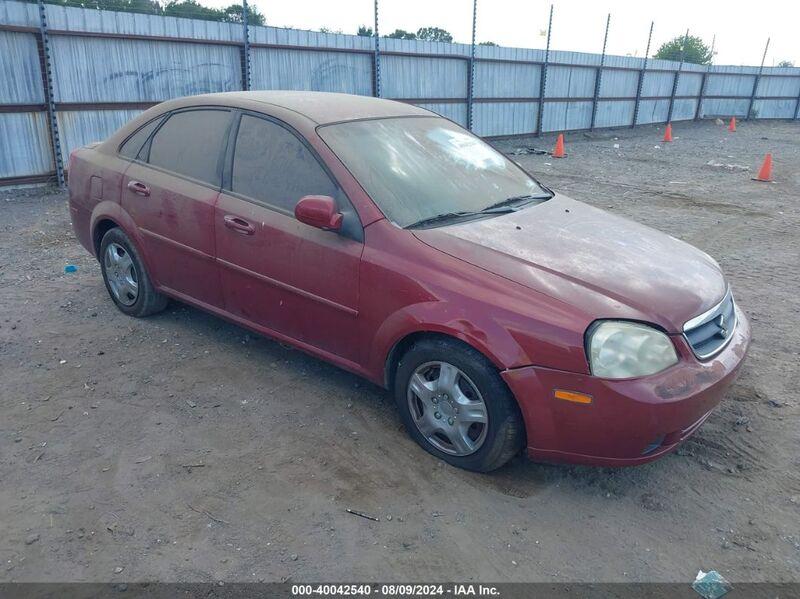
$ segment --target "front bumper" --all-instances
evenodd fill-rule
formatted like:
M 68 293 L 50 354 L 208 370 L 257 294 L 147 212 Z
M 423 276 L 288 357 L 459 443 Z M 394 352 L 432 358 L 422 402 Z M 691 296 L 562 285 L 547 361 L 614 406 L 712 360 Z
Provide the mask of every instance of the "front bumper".
M 675 366 L 651 376 L 624 380 L 607 380 L 588 375 L 532 366 L 504 371 L 502 376 L 518 400 L 526 425 L 529 457 L 536 460 L 610 466 L 635 465 L 651 461 L 674 449 L 700 427 L 721 399 L 735 378 L 748 349 L 751 333 L 749 322 L 737 306 L 738 324 L 729 343 L 723 351 L 707 361 L 697 361 L 684 337 L 675 337 L 680 360 Z M 572 391 L 592 395 L 592 402 L 587 404 L 564 401 L 554 397 L 555 389 Z

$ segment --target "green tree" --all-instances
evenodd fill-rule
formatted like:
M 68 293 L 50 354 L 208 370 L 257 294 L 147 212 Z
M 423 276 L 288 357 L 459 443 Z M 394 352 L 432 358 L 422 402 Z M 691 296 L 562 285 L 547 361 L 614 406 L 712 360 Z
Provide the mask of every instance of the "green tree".
M 794 67 L 794 65 L 793 61 L 787 60 L 782 60 L 776 64 L 779 67 Z
M 224 16 L 222 20 L 227 22 L 242 23 L 242 4 L 232 4 L 223 10 Z M 265 20 L 264 15 L 252 4 L 248 2 L 248 25 L 265 25 Z
M 193 0 L 172 0 L 164 6 L 163 13 L 166 16 L 190 18 L 213 21 L 220 21 L 224 20 L 224 14 L 222 10 L 206 7 Z
M 195 0 L 169 0 L 163 5 L 156 0 L 44 0 L 48 3 L 63 6 L 71 6 L 92 9 L 111 11 L 142 13 L 217 21 L 242 23 L 242 5 L 234 3 L 223 9 L 217 9 L 204 6 Z M 248 23 L 254 25 L 265 25 L 264 15 L 251 3 L 248 7 Z M 27 0 L 31 2 L 36 0 Z
M 392 33 L 391 33 L 386 37 L 397 39 L 402 39 L 413 40 L 417 38 L 415 33 L 406 31 L 402 29 L 397 29 Z
M 713 57 L 711 49 L 704 43 L 700 37 L 690 35 L 687 37 L 682 35 L 676 37 L 662 45 L 654 55 L 654 58 L 675 61 L 680 61 L 682 56 L 685 62 L 705 65 L 710 64 Z
M 50 3 L 65 6 L 69 6 L 114 11 L 159 14 L 162 14 L 162 8 L 158 2 L 151 0 L 53 0 L 47 3 Z
M 372 37 L 373 35 L 373 29 L 364 25 L 362 25 L 358 27 L 357 34 L 359 36 Z
M 416 34 L 416 38 L 420 40 L 453 43 L 453 36 L 447 31 L 438 27 L 424 27 L 419 29 Z
M 339 34 L 343 33 L 341 29 L 337 29 L 335 30 L 329 27 L 323 26 L 324 27 L 320 27 L 319 31 L 323 33 L 335 34 Z
M 494 42 L 490 41 L 486 41 L 482 42 L 479 42 L 478 45 L 485 46 L 497 46 L 499 45 Z

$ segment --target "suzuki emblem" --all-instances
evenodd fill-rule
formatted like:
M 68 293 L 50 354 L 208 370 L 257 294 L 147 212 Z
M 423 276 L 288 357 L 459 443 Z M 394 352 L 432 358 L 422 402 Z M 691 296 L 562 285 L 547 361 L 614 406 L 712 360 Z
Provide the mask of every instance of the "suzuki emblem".
M 723 338 L 727 338 L 729 332 L 725 325 L 725 317 L 721 314 L 716 318 L 716 323 L 719 328 L 719 335 Z

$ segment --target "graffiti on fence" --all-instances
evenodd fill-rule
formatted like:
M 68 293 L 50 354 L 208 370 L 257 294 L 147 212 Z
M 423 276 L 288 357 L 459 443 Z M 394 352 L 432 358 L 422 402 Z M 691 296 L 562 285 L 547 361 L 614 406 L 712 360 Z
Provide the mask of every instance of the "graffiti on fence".
M 206 93 L 230 91 L 241 89 L 241 81 L 237 74 L 232 73 L 229 65 L 218 63 L 202 63 L 188 67 L 183 67 L 179 65 L 139 71 L 134 69 L 113 72 L 104 78 L 103 83 L 115 89 L 134 87 L 140 99 L 161 99 Z
M 350 93 L 369 93 L 370 90 L 358 90 L 362 83 L 369 80 L 370 74 L 369 69 L 360 69 L 329 58 L 312 70 L 310 78 L 310 89 L 317 91 L 338 91 Z

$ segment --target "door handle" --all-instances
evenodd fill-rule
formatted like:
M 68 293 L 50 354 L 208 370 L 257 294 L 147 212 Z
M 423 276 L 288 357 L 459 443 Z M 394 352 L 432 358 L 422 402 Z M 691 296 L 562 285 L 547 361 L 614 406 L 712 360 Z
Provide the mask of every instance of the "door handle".
M 130 191 L 137 195 L 146 197 L 150 195 L 150 191 L 149 187 L 138 181 L 132 180 L 128 182 L 127 187 Z
M 231 215 L 227 215 L 223 218 L 225 226 L 241 234 L 252 235 L 255 233 L 255 227 L 248 222 L 236 216 Z

